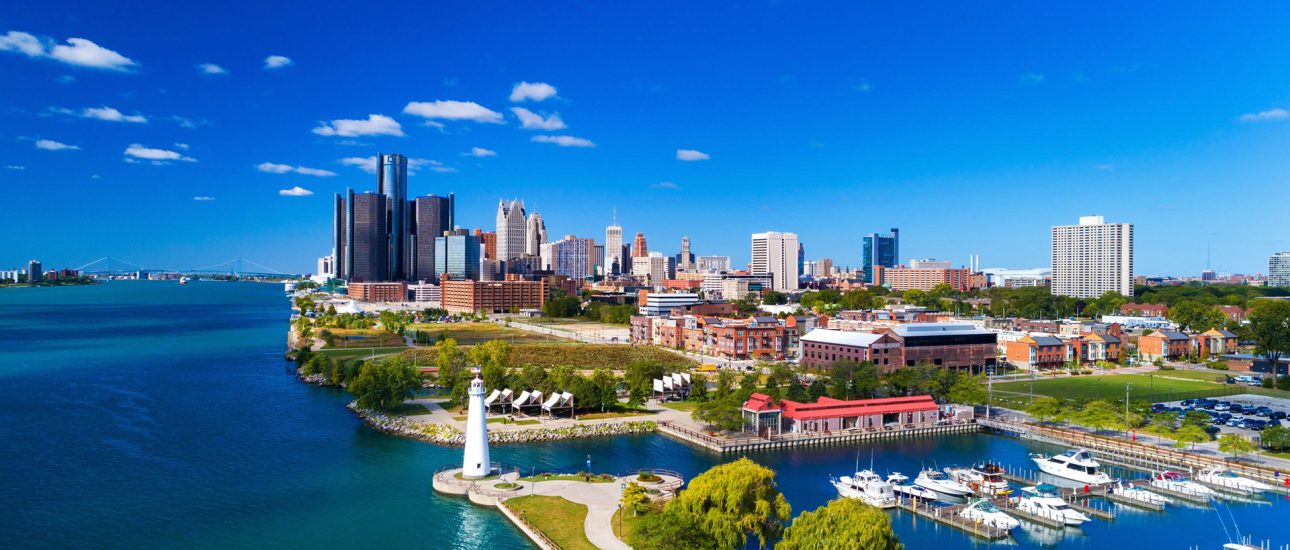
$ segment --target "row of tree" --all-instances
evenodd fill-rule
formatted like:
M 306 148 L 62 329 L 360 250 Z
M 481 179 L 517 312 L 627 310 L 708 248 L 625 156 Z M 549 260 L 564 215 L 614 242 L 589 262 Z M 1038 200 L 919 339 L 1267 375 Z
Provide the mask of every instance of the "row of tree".
M 610 324 L 629 324 L 631 316 L 636 313 L 636 307 L 629 305 L 617 305 L 592 301 L 583 306 L 583 299 L 578 296 L 566 294 L 557 290 L 544 303 L 542 309 L 545 316 L 555 318 L 572 318 L 576 317 L 592 321 Z

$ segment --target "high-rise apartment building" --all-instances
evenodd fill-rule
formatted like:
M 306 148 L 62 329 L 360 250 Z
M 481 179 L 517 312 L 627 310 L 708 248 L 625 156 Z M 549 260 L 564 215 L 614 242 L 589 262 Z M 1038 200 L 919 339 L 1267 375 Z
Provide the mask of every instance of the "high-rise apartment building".
M 887 267 L 894 267 L 899 265 L 899 228 L 891 228 L 890 233 L 886 235 L 871 233 L 864 237 L 862 245 L 862 267 L 865 283 L 876 284 L 873 272 L 873 266 L 880 265 Z
M 504 261 L 517 257 L 525 253 L 527 222 L 523 201 L 513 200 L 509 204 L 504 201 L 499 201 L 496 219 L 496 248 L 497 260 Z
M 36 283 L 43 280 L 43 266 L 41 262 L 36 260 L 30 260 L 27 265 L 28 283 Z
M 1268 276 L 1267 285 L 1271 287 L 1290 287 L 1290 252 L 1279 252 L 1269 256 L 1268 267 Z
M 648 257 L 648 250 L 645 235 L 641 232 L 637 232 L 635 236 L 631 253 L 633 258 Z
M 378 193 L 385 197 L 388 249 L 386 255 L 388 266 L 386 270 L 390 279 L 402 280 L 408 277 L 409 269 L 408 258 L 410 254 L 408 243 L 409 235 L 407 195 L 407 158 L 400 154 L 378 154 L 377 174 L 378 178 Z
M 464 230 L 449 231 L 435 239 L 435 264 L 437 271 L 435 279 L 439 279 L 439 275 L 446 274 L 453 280 L 479 280 L 481 276 L 481 245 L 477 236 L 467 234 Z
M 540 213 L 534 212 L 528 216 L 526 224 L 526 236 L 524 253 L 532 256 L 536 256 L 540 255 L 541 245 L 548 242 L 547 235 L 547 231 L 542 217 Z
M 830 278 L 833 276 L 833 263 L 831 259 L 827 258 L 822 258 L 817 261 L 817 277 Z
M 615 211 L 614 221 L 605 230 L 604 260 L 605 272 L 612 274 L 619 274 L 628 271 L 624 266 L 623 255 L 622 227 L 616 223 L 616 213 Z
M 729 256 L 699 256 L 696 260 L 696 268 L 699 273 L 720 273 L 730 271 L 731 260 Z
M 549 244 L 550 268 L 557 275 L 562 275 L 577 280 L 585 279 L 594 275 L 595 271 L 594 255 L 596 246 L 593 239 L 587 238 L 579 238 L 572 235 L 567 235 L 562 240 L 553 242 Z
M 668 279 L 673 278 L 674 268 L 671 257 L 667 257 L 657 251 L 642 257 L 632 257 L 632 272 L 634 276 L 647 278 L 650 285 L 656 286 L 661 285 Z
M 779 291 L 796 290 L 799 285 L 799 237 L 793 233 L 767 232 L 753 234 L 751 238 L 752 244 L 752 253 L 751 272 L 755 275 L 771 275 L 773 279 L 773 289 Z
M 412 256 L 409 263 L 411 267 L 408 280 L 436 280 L 439 272 L 436 267 L 437 256 L 435 252 L 436 240 L 452 229 L 454 201 L 451 193 L 447 198 L 434 195 L 415 198 L 411 206 L 411 246 Z
M 388 209 L 385 195 L 378 193 L 365 193 L 355 194 L 351 192 L 347 225 L 347 238 L 350 254 L 350 265 L 349 280 L 360 282 L 377 282 L 390 280 L 388 215 Z
M 1133 225 L 1125 223 L 1117 224 L 1105 224 L 1103 216 L 1081 216 L 1078 225 L 1053 226 L 1051 232 L 1052 294 L 1082 298 L 1097 298 L 1108 292 L 1115 292 L 1125 296 L 1133 296 Z

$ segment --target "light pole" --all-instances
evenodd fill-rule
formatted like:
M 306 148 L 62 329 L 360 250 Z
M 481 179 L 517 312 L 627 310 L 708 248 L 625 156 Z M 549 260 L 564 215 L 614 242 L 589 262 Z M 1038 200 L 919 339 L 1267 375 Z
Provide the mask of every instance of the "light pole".
M 1126 383 L 1125 396 L 1125 415 L 1124 417 L 1126 429 L 1125 433 L 1127 438 L 1129 436 L 1130 424 L 1129 415 L 1129 411 L 1130 393 L 1131 383 Z

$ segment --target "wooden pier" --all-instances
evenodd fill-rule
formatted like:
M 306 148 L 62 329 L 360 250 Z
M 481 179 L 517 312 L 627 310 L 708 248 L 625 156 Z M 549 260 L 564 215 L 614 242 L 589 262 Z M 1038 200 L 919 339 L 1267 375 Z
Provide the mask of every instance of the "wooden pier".
M 921 517 L 954 527 L 978 537 L 991 541 L 1001 540 L 1010 537 L 1009 531 L 982 524 L 976 521 L 961 517 L 959 513 L 967 506 L 959 505 L 936 506 L 913 499 L 902 499 L 898 502 L 897 507 Z
M 1164 511 L 1165 505 L 1160 503 L 1142 501 L 1129 498 L 1114 492 L 1110 492 L 1104 497 L 1108 500 L 1123 505 L 1145 509 L 1155 511 Z

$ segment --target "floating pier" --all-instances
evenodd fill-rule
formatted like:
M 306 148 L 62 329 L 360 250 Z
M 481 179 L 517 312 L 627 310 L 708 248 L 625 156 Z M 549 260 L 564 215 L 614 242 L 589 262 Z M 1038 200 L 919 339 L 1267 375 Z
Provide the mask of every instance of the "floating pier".
M 1117 493 L 1111 492 L 1104 497 L 1108 500 L 1123 505 L 1144 509 L 1155 511 L 1164 511 L 1165 505 L 1161 503 L 1137 500 L 1126 497 Z
M 897 507 L 913 513 L 918 516 L 951 526 L 980 538 L 992 541 L 1001 540 L 1010 537 L 1009 531 L 985 525 L 969 519 L 961 517 L 959 513 L 966 507 L 962 505 L 934 506 L 927 503 L 922 503 L 912 499 L 902 499 L 898 501 Z

